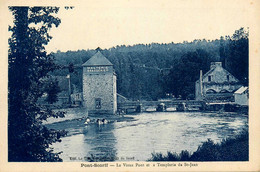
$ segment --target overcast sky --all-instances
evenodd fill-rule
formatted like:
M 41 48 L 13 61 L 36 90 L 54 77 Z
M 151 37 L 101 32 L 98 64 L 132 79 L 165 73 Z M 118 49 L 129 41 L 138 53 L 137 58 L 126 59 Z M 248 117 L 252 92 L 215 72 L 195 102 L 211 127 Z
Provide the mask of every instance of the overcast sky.
M 241 27 L 248 27 L 248 11 L 249 1 L 235 1 L 219 0 L 215 1 L 211 0 L 206 1 L 194 0 L 183 0 L 179 1 L 171 0 L 151 0 L 147 1 L 127 0 L 112 0 L 108 1 L 90 0 L 83 3 L 72 4 L 76 7 L 69 11 L 61 8 L 58 16 L 62 19 L 59 27 L 52 29 L 51 34 L 54 37 L 46 48 L 48 52 L 60 50 L 63 51 L 71 50 L 92 49 L 99 47 L 103 49 L 112 47 L 118 45 L 131 45 L 141 43 L 164 43 L 190 41 L 197 39 L 219 39 L 220 36 L 231 35 Z

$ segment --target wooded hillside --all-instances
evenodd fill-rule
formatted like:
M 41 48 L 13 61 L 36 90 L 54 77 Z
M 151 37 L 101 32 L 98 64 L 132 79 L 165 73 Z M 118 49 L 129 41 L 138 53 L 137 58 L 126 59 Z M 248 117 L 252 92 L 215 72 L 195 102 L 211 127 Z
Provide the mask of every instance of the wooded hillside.
M 191 42 L 160 44 L 156 43 L 146 44 L 139 44 L 131 46 L 124 45 L 114 47 L 100 51 L 114 64 L 114 68 L 117 75 L 117 87 L 118 93 L 134 100 L 139 100 L 143 99 L 150 100 L 156 100 L 160 98 L 166 97 L 167 93 L 173 94 L 176 98 L 180 95 L 185 99 L 194 97 L 194 85 L 196 80 L 199 79 L 199 71 L 203 69 L 203 73 L 208 72 L 211 62 L 216 61 L 221 61 L 224 67 L 240 80 L 244 85 L 248 85 L 248 31 L 243 28 L 235 31 L 232 36 L 227 36 L 214 40 L 195 40 Z M 71 78 L 74 90 L 82 90 L 82 69 L 76 67 L 82 64 L 95 54 L 96 50 L 80 50 L 76 51 L 71 51 L 54 53 L 56 63 L 63 66 L 70 66 Z M 67 68 L 62 70 L 58 70 L 52 73 L 54 75 L 67 75 L 69 71 Z

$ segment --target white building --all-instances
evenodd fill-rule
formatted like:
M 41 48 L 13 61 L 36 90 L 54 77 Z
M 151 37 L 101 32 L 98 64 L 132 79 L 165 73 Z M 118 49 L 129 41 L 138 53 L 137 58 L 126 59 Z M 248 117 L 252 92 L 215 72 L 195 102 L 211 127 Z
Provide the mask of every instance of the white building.
M 235 103 L 241 105 L 248 105 L 248 101 L 249 95 L 248 87 L 245 87 L 243 86 L 239 88 L 234 94 L 235 99 Z
M 209 71 L 203 75 L 202 76 L 202 71 L 200 72 L 200 76 L 199 80 L 196 81 L 195 86 L 195 92 L 196 100 L 200 100 L 213 101 L 211 102 L 218 101 L 234 101 L 234 92 L 242 86 L 239 81 L 239 80 L 235 78 L 232 74 L 222 67 L 222 63 L 220 62 L 212 62 Z

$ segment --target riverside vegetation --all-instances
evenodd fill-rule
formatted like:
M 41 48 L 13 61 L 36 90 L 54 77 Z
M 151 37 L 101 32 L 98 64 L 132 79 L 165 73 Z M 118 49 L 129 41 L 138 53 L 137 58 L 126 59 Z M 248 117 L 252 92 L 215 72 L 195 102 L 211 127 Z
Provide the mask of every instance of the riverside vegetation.
M 225 139 L 220 143 L 215 143 L 210 139 L 209 139 L 201 145 L 198 148 L 194 153 L 190 154 L 187 150 L 183 150 L 180 154 L 178 154 L 174 152 L 168 152 L 165 156 L 161 153 L 152 153 L 152 158 L 148 160 L 151 161 L 248 161 L 249 159 L 249 146 L 248 137 L 249 139 L 248 130 L 244 129 L 241 133 L 233 137 Z

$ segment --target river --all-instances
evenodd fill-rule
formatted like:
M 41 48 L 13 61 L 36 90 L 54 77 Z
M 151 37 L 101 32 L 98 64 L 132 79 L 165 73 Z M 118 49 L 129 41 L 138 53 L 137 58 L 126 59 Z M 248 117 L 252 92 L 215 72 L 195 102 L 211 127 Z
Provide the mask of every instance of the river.
M 47 125 L 48 127 L 58 129 L 65 129 L 69 132 L 66 137 L 62 138 L 62 142 L 56 143 L 52 145 L 55 152 L 64 151 L 60 156 L 64 161 L 74 162 L 72 161 L 89 161 L 91 154 L 95 157 L 103 157 L 102 161 L 113 161 L 108 158 L 113 157 L 117 161 L 145 161 L 151 158 L 151 153 L 158 153 L 160 152 L 164 154 L 168 151 L 179 153 L 183 150 L 187 150 L 191 153 L 197 150 L 198 146 L 203 142 L 210 138 L 215 142 L 219 142 L 223 139 L 239 133 L 248 123 L 248 116 L 231 113 L 213 113 L 191 112 L 154 112 L 152 113 L 142 113 L 135 115 L 125 115 L 134 118 L 133 120 L 109 123 L 105 125 L 92 124 L 85 126 L 83 120 L 69 120 Z

